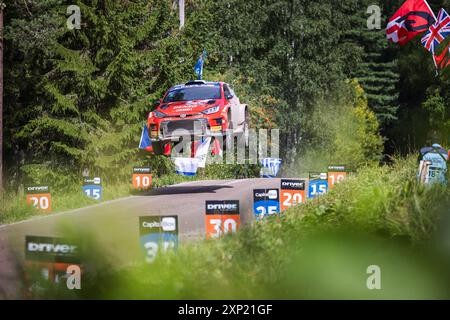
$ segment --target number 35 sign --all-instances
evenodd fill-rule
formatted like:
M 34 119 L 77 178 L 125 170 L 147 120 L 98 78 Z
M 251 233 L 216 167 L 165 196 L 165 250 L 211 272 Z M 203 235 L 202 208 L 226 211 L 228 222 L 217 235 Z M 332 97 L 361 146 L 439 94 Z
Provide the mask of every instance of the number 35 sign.
M 50 188 L 47 186 L 27 186 L 26 189 L 26 199 L 27 205 L 33 206 L 39 210 L 46 212 L 52 212 L 51 205 L 51 199 Z
M 239 205 L 239 201 L 235 200 L 230 200 L 226 201 L 206 201 L 206 217 L 205 221 L 206 227 L 206 239 L 214 238 L 218 238 L 224 234 L 235 233 L 238 229 L 240 224 Z
M 145 257 L 147 263 L 152 263 L 159 254 L 167 252 L 169 250 L 176 250 L 178 246 L 178 216 L 144 216 L 139 218 L 139 224 L 141 248 L 143 249 Z

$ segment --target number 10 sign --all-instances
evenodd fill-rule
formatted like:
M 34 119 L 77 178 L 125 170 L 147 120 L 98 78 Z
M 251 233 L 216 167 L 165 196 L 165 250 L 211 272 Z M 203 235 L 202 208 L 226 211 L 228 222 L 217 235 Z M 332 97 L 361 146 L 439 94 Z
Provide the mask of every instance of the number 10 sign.
M 149 167 L 135 167 L 133 169 L 132 184 L 134 189 L 137 190 L 146 190 L 151 188 L 152 183 L 152 179 L 151 168 Z

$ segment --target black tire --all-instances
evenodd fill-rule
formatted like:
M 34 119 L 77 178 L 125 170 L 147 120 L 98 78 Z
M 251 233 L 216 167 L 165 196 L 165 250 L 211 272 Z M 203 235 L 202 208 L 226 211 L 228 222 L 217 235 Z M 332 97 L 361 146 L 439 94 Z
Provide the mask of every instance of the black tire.
M 249 134 L 250 116 L 248 110 L 248 108 L 246 108 L 245 111 L 245 119 L 243 125 L 244 126 L 243 131 L 242 133 L 239 133 L 238 138 L 239 145 L 244 144 L 246 148 L 247 147 L 249 146 Z
M 153 151 L 155 155 L 163 155 L 164 153 L 164 149 L 165 143 L 161 141 L 156 141 L 158 142 L 152 142 Z
M 223 134 L 224 141 L 223 142 L 223 149 L 224 151 L 228 151 L 229 148 L 227 148 L 231 145 L 232 139 L 234 139 L 233 129 L 232 128 L 231 113 L 231 109 L 229 109 L 227 113 L 227 128 L 225 132 Z

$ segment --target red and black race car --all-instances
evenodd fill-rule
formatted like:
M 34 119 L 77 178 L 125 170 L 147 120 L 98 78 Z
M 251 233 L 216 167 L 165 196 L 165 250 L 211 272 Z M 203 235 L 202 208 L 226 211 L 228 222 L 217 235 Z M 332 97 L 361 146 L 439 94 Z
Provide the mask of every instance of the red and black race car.
M 207 82 L 200 79 L 171 87 L 161 100 L 155 101 L 154 110 L 148 115 L 148 130 L 152 145 L 155 154 L 164 154 L 165 147 L 168 143 L 180 140 L 183 136 L 200 137 L 232 135 L 243 135 L 247 142 L 249 123 L 249 110 L 247 105 L 240 103 L 239 99 L 228 84 L 221 82 Z

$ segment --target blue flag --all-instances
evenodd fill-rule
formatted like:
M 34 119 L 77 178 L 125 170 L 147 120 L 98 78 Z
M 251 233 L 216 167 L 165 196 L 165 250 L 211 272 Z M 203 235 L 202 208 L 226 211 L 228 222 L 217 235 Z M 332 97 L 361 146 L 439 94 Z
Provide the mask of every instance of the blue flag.
M 144 125 L 139 145 L 139 149 L 145 150 L 148 151 L 153 151 L 152 144 L 148 134 L 148 130 L 147 125 Z
M 199 80 L 202 80 L 203 75 L 203 71 L 204 61 L 206 60 L 207 54 L 205 48 L 202 54 L 197 61 L 195 65 L 194 70 L 197 76 L 198 81 Z

